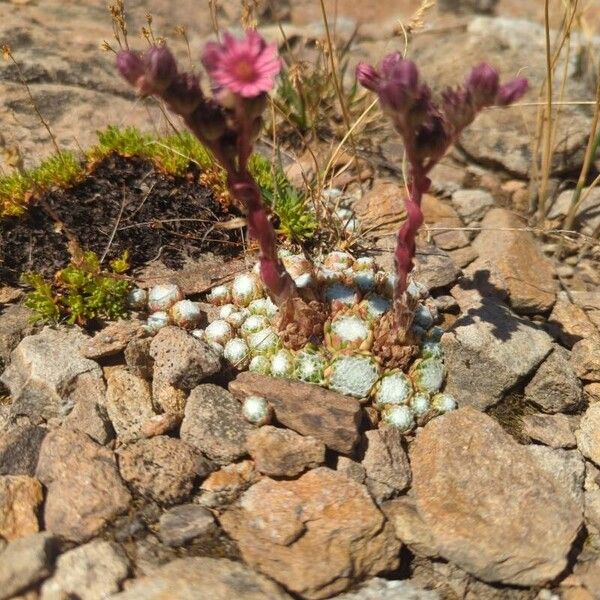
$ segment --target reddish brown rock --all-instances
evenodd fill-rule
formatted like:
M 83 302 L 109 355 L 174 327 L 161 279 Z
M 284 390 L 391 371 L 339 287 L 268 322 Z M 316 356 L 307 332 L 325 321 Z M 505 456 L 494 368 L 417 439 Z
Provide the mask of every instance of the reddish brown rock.
M 363 229 L 375 237 L 395 234 L 406 217 L 404 202 L 405 188 L 395 182 L 383 180 L 377 180 L 372 189 L 356 202 L 353 207 Z
M 43 498 L 42 486 L 37 479 L 22 475 L 0 477 L 0 536 L 10 541 L 39 531 L 37 512 Z
M 570 348 L 580 340 L 599 333 L 596 326 L 591 322 L 586 313 L 581 307 L 576 304 L 571 302 L 565 292 L 560 292 L 557 297 L 557 300 L 549 317 L 547 326 L 548 330 L 554 338 L 567 347 Z
M 328 447 L 343 454 L 350 454 L 359 440 L 358 428 L 361 420 L 361 409 L 358 400 L 317 386 L 293 380 L 277 379 L 250 372 L 242 372 L 229 385 L 230 391 L 240 400 L 251 395 L 264 396 L 273 407 L 278 421 L 285 426 L 303 435 L 308 435 L 320 440 Z
M 527 446 L 521 446 L 492 418 L 469 406 L 430 421 L 418 434 L 411 448 L 411 464 L 413 472 L 413 486 L 418 512 L 431 532 L 440 555 L 475 576 L 486 581 L 526 586 L 541 585 L 555 579 L 566 566 L 571 547 L 582 524 L 582 493 L 574 493 L 571 477 L 551 476 Z M 564 452 L 543 448 L 546 452 Z
M 118 473 L 115 457 L 112 451 L 97 444 L 82 433 L 61 428 L 52 431 L 46 436 L 42 444 L 36 472 L 36 476 L 48 488 L 44 511 L 45 528 L 72 541 L 82 542 L 96 534 L 111 518 L 126 511 L 131 498 Z
M 321 467 L 308 472 L 295 481 L 278 481 L 265 478 L 243 494 L 238 505 L 221 515 L 220 520 L 227 533 L 237 541 L 244 559 L 249 565 L 282 584 L 291 591 L 309 600 L 327 598 L 348 588 L 358 581 L 383 571 L 398 568 L 400 544 L 396 539 L 392 527 L 373 503 L 365 487 L 337 472 Z
M 110 324 L 95 335 L 84 344 L 81 348 L 82 355 L 87 358 L 95 359 L 113 355 L 125 350 L 130 341 L 143 335 L 143 322 L 139 320 L 134 319 L 132 320 L 120 320 Z
M 582 339 L 573 346 L 570 362 L 579 378 L 585 381 L 594 382 L 600 382 L 600 335 L 596 335 L 588 338 Z
M 302 436 L 290 430 L 274 427 L 267 425 L 253 431 L 248 435 L 248 447 L 249 453 L 254 460 L 257 470 L 266 475 L 277 477 L 294 477 L 309 468 L 314 468 L 325 461 L 325 447 L 323 443 L 309 436 Z

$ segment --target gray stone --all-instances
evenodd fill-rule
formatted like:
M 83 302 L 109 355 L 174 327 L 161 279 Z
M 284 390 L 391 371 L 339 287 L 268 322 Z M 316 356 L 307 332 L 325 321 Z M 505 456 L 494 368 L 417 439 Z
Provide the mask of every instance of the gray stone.
M 37 533 L 9 543 L 0 555 L 0 600 L 6 600 L 36 584 L 50 575 L 57 551 L 56 539 L 50 533 Z
M 263 474 L 274 477 L 294 477 L 307 469 L 316 467 L 325 461 L 325 444 L 309 436 L 302 436 L 293 431 L 267 425 L 250 432 L 248 436 L 247 443 L 249 453 L 255 462 L 256 469 Z
M 552 341 L 549 335 L 526 320 L 519 318 L 503 305 L 486 299 L 485 303 L 473 304 L 442 337 L 442 343 L 448 375 L 445 391 L 455 397 L 460 405 L 472 405 L 482 410 L 500 401 L 506 392 L 530 374 L 552 350 Z
M 26 425 L 12 424 L 0 436 L 0 475 L 33 475 L 36 469 L 40 448 L 47 431 L 45 427 L 33 425 Z
M 537 414 L 527 415 L 523 417 L 523 427 L 522 432 L 531 439 L 553 448 L 574 448 L 576 445 L 576 439 L 572 428 L 570 419 L 565 415 L 560 414 L 552 415 L 541 414 Z
M 144 323 L 136 319 L 132 320 L 119 320 L 110 324 L 97 333 L 82 346 L 81 352 L 86 358 L 95 359 L 114 355 L 124 351 L 128 344 L 133 340 L 142 336 Z
M 150 347 L 150 354 L 154 360 L 154 375 L 160 379 L 175 387 L 190 391 L 204 380 L 220 370 L 220 359 L 206 342 L 195 337 L 180 328 L 168 326 L 161 329 L 152 340 Z
M 600 466 L 600 403 L 595 403 L 590 405 L 581 419 L 579 428 L 576 432 L 577 445 L 580 452 L 595 463 Z
M 586 471 L 584 485 L 584 498 L 585 506 L 584 511 L 586 523 L 588 529 L 593 528 L 600 533 L 600 470 L 591 463 L 589 461 L 586 465 Z
M 362 464 L 366 472 L 366 486 L 373 497 L 378 504 L 400 493 L 410 485 L 411 478 L 410 465 L 402 444 L 403 437 L 399 430 L 392 428 L 383 428 L 365 432 L 366 449 Z
M 137 492 L 164 504 L 172 504 L 186 500 L 190 496 L 195 478 L 207 476 L 211 469 L 210 463 L 198 453 L 196 449 L 184 441 L 166 436 L 158 436 L 142 440 L 124 448 L 118 452 L 120 473 L 124 480 L 128 482 Z
M 458 213 L 466 223 L 482 219 L 487 211 L 495 204 L 493 197 L 490 193 L 479 189 L 462 189 L 452 193 L 452 204 Z
M 220 521 L 225 530 L 238 544 L 243 558 L 246 563 L 282 584 L 290 591 L 309 600 L 325 599 L 346 590 L 366 577 L 397 568 L 400 543 L 396 540 L 393 529 L 373 502 L 365 487 L 337 472 L 323 467 L 308 471 L 296 480 L 275 480 L 265 477 L 245 492 L 237 505 L 221 514 Z
M 142 437 L 142 428 L 145 422 L 155 416 L 152 401 L 150 384 L 145 380 L 122 367 L 115 367 L 106 370 L 107 389 L 105 405 L 108 416 L 120 440 L 124 442 L 130 442 Z
M 585 381 L 600 382 L 600 334 L 580 340 L 573 347 L 571 357 L 571 363 L 578 377 Z
M 77 328 L 63 328 L 53 329 L 46 327 L 40 333 L 24 338 L 12 353 L 10 364 L 0 379 L 8 388 L 14 400 L 11 409 L 12 415 L 26 415 L 37 422 L 55 417 L 65 417 L 80 399 L 93 399 L 101 404 L 104 398 L 105 388 L 100 367 L 94 361 L 81 357 L 79 350 L 88 338 Z
M 403 543 L 417 556 L 437 557 L 439 554 L 435 545 L 435 541 L 432 533 L 419 514 L 417 510 L 416 503 L 413 497 L 406 495 L 386 502 L 380 507 L 395 529 L 396 537 Z
M 67 597 L 75 597 L 79 600 L 98 600 L 106 597 L 110 594 L 119 591 L 120 584 L 127 576 L 129 569 L 129 562 L 123 551 L 114 543 L 97 539 L 64 553 L 57 558 L 55 574 L 43 584 L 41 590 L 41 600 L 63 600 Z
M 247 454 L 247 436 L 253 428 L 243 417 L 240 405 L 230 393 L 218 386 L 211 384 L 207 384 L 196 387 L 191 393 L 186 404 L 185 413 L 180 432 L 181 438 L 199 450 L 209 458 L 220 464 L 227 464 Z
M 553 350 L 540 366 L 535 374 L 525 389 L 525 396 L 527 400 L 537 406 L 544 412 L 550 413 L 565 412 L 571 412 L 575 410 L 581 405 L 583 397 L 582 386 L 576 375 L 572 365 L 574 361 L 570 357 L 570 352 L 555 344 Z
M 47 529 L 72 541 L 81 542 L 90 538 L 99 531 L 109 520 L 127 510 L 131 496 L 121 480 L 113 452 L 97 444 L 83 433 L 62 428 L 50 431 L 42 443 L 36 475 L 47 488 L 47 494 L 44 510 L 44 521 Z
M 448 253 L 433 246 L 418 247 L 415 256 L 415 267 L 413 273 L 414 279 L 425 286 L 430 290 L 445 288 L 449 287 L 455 283 L 460 275 L 460 270 L 453 262 Z
M 33 329 L 31 319 L 33 314 L 32 311 L 20 305 L 11 305 L 0 313 L 0 373 L 2 373 L 5 365 L 9 362 L 11 353 L 23 338 L 31 333 Z
M 346 593 L 336 596 L 336 600 L 441 600 L 441 597 L 437 591 L 427 590 L 418 587 L 407 581 L 390 580 L 379 578 L 374 578 L 366 581 L 355 591 Z
M 534 448 L 520 445 L 490 417 L 468 406 L 433 420 L 419 432 L 411 448 L 411 464 L 413 471 L 413 486 L 418 512 L 431 531 L 440 555 L 480 579 L 522 586 L 543 585 L 558 576 L 566 566 L 572 543 L 576 538 L 582 522 L 581 494 L 577 495 L 576 482 L 581 476 L 579 465 L 571 472 L 578 459 L 576 452 L 558 451 L 539 446 Z
M 105 445 L 114 438 L 114 432 L 108 417 L 105 407 L 97 402 L 92 398 L 81 398 L 75 405 L 73 409 L 63 421 L 63 426 L 72 429 L 85 433 L 95 441 L 102 445 Z
M 215 528 L 215 521 L 211 512 L 202 506 L 195 504 L 183 504 L 172 508 L 164 513 L 160 518 L 159 525 L 159 536 L 162 542 L 170 546 L 181 546 L 192 540 L 205 534 Z
M 576 214 L 574 228 L 590 236 L 600 224 L 600 189 L 596 187 L 594 188 L 583 188 L 580 199 L 584 198 Z M 559 194 L 550 206 L 547 215 L 548 219 L 561 219 L 565 217 L 571 207 L 574 191 L 575 190 L 566 190 Z
M 265 577 L 254 572 L 242 564 L 231 560 L 202 557 L 177 559 L 160 567 L 149 576 L 134 580 L 127 590 L 118 594 L 111 596 L 109 600 L 165 600 L 221 600 L 231 600 L 235 598 L 247 600 L 291 600 L 290 596 L 274 583 Z
M 153 339 L 149 337 L 147 338 L 135 338 L 130 341 L 125 349 L 124 354 L 125 360 L 129 370 L 133 374 L 147 380 L 151 379 L 153 372 L 154 361 L 150 355 L 150 347 Z

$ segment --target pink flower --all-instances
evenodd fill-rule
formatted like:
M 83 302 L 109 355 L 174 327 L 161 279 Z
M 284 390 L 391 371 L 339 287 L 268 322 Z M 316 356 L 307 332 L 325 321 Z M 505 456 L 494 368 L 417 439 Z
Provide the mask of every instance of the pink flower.
M 261 35 L 255 31 L 248 31 L 245 38 L 239 40 L 225 32 L 223 45 L 213 42 L 206 44 L 202 59 L 203 64 L 217 88 L 224 88 L 235 94 L 248 98 L 255 97 L 272 89 L 274 85 L 274 80 L 281 68 L 281 61 L 277 54 L 276 44 L 268 45 Z

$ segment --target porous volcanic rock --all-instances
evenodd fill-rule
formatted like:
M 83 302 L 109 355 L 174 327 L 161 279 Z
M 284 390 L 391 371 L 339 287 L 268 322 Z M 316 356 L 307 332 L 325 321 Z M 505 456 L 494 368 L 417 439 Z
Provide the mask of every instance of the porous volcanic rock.
M 439 554 L 484 581 L 527 586 L 543 584 L 552 580 L 566 567 L 568 554 L 582 524 L 582 506 L 564 477 L 551 477 L 527 447 L 521 446 L 490 417 L 469 406 L 430 421 L 419 433 L 411 449 L 411 464 L 413 471 L 413 488 L 419 514 L 431 531 Z
M 398 566 L 400 542 L 396 540 L 392 527 L 384 518 L 371 499 L 365 487 L 335 471 L 322 467 L 306 472 L 298 480 L 276 481 L 265 477 L 243 494 L 238 505 L 222 514 L 220 520 L 226 532 L 234 538 L 239 545 L 243 558 L 249 565 L 276 580 L 292 592 L 310 600 L 326 598 L 343 591 L 364 578 Z

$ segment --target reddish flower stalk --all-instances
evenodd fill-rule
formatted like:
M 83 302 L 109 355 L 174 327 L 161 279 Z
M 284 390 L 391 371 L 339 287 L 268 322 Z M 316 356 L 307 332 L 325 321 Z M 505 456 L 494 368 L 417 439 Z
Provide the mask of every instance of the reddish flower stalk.
M 462 132 L 474 119 L 479 111 L 492 105 L 505 106 L 519 99 L 527 92 L 528 82 L 523 78 L 518 78 L 500 86 L 498 72 L 492 67 L 484 63 L 474 67 L 463 85 L 456 88 L 448 88 L 442 94 L 441 103 L 433 102 L 430 88 L 420 81 L 416 65 L 397 52 L 385 56 L 379 70 L 365 63 L 358 64 L 356 76 L 362 85 L 378 95 L 382 110 L 391 120 L 396 130 L 402 137 L 409 166 L 410 193 L 405 199 L 407 218 L 398 233 L 395 253 L 396 279 L 394 294 L 394 305 L 397 324 L 403 337 L 409 329 L 413 318 L 412 299 L 407 295 L 408 277 L 414 266 L 415 244 L 416 235 L 423 221 L 421 202 L 423 194 L 427 192 L 431 183 L 428 174 Z
M 259 245 L 260 272 L 263 283 L 277 304 L 291 306 L 290 300 L 298 296 L 296 287 L 277 255 L 276 236 L 258 186 L 248 170 L 248 161 L 263 123 L 262 114 L 267 104 L 267 93 L 273 86 L 281 65 L 275 45 L 268 45 L 256 31 L 249 31 L 243 39 L 239 40 L 228 34 L 223 35 L 224 44 L 208 43 L 205 47 L 202 62 L 212 81 L 213 93 L 211 98 L 206 97 L 201 90 L 198 77 L 192 73 L 179 71 L 173 55 L 166 46 L 153 46 L 141 56 L 131 51 L 118 52 L 116 64 L 120 74 L 144 96 L 155 96 L 163 100 L 172 111 L 181 116 L 189 129 L 212 153 L 225 170 L 230 193 L 246 208 L 249 234 Z

